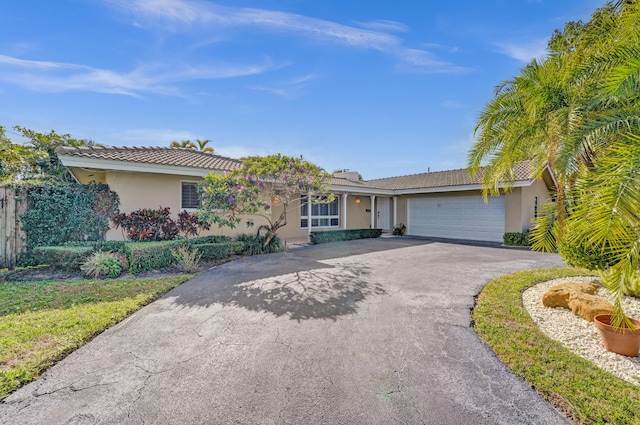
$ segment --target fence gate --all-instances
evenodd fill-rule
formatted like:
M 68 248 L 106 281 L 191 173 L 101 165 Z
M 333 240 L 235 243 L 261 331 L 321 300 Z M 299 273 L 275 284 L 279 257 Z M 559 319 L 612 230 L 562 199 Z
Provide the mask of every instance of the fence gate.
M 19 199 L 15 190 L 7 187 L 0 187 L 0 268 L 11 268 L 15 267 L 18 254 L 24 245 L 23 236 L 19 224 L 19 217 L 23 214 L 26 209 L 26 204 Z

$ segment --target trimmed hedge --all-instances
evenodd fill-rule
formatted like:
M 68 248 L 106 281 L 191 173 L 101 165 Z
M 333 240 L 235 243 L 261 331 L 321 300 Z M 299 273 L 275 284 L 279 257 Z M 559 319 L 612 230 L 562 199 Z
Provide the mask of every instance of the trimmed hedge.
M 99 251 L 115 253 L 125 253 L 125 249 L 127 242 L 123 241 L 108 241 L 101 240 L 97 241 L 91 241 L 69 242 L 65 243 L 64 246 L 69 247 L 90 247 L 94 249 L 94 251 Z
M 151 270 L 159 270 L 168 268 L 176 264 L 177 261 L 171 250 L 181 245 L 186 245 L 186 240 L 177 240 L 175 241 L 141 242 L 130 242 L 125 245 L 126 255 L 129 261 L 129 271 L 132 273 L 140 273 Z
M 285 245 L 277 234 L 272 238 L 268 245 L 264 248 L 264 244 L 266 240 L 266 235 L 249 234 L 245 233 L 237 236 L 236 240 L 244 244 L 242 251 L 237 254 L 250 256 L 281 252 L 285 249 Z
M 192 245 L 192 248 L 197 250 L 200 255 L 202 260 L 207 261 L 212 261 L 224 259 L 229 257 L 232 255 L 237 254 L 242 252 L 244 248 L 244 243 L 240 242 L 227 242 L 225 243 L 204 243 Z
M 36 260 L 41 264 L 48 264 L 51 269 L 60 271 L 71 272 L 79 271 L 81 265 L 90 254 L 94 251 L 94 247 L 86 246 L 69 247 L 61 246 L 51 246 L 47 247 L 37 247 L 33 248 L 33 253 Z
M 211 236 L 206 236 L 189 239 L 189 243 L 192 245 L 205 244 L 228 243 L 232 241 L 231 237 L 227 236 L 219 235 L 209 235 Z
M 313 244 L 318 244 L 336 241 L 344 241 L 380 237 L 382 233 L 382 229 L 352 229 L 348 230 L 336 230 L 315 232 L 311 232 L 310 239 Z
M 509 246 L 531 246 L 528 233 L 524 232 L 508 232 L 503 235 L 503 241 L 504 245 Z

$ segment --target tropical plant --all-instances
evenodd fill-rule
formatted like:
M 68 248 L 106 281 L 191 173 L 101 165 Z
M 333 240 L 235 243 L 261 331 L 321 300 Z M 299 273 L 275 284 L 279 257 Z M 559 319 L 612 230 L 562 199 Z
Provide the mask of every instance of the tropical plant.
M 157 210 L 149 209 L 139 209 L 128 214 L 124 213 L 113 215 L 112 220 L 117 228 L 122 227 L 127 233 L 127 237 L 133 241 L 159 241 L 176 239 L 181 231 L 186 236 L 196 236 L 200 230 L 207 230 L 210 228 L 209 224 L 199 219 L 195 214 L 184 211 L 179 213 L 177 222 L 172 219 L 169 207 L 161 207 Z
M 123 269 L 122 269 L 119 258 L 116 254 L 108 252 L 97 251 L 87 258 L 87 260 L 79 267 L 85 276 L 93 278 L 106 277 L 114 278 L 121 274 Z
M 198 253 L 197 249 L 191 249 L 185 245 L 180 245 L 172 250 L 172 254 L 176 260 L 178 265 L 181 267 L 184 272 L 191 273 L 198 271 L 202 255 Z
M 302 159 L 277 154 L 264 157 L 249 157 L 243 159 L 242 167 L 224 174 L 211 173 L 205 177 L 201 187 L 202 203 L 198 213 L 201 220 L 216 224 L 220 227 L 234 228 L 244 219 L 249 227 L 254 224 L 253 217 L 259 217 L 267 223 L 258 229 L 259 234 L 263 229 L 265 237 L 263 245 L 267 247 L 279 229 L 287 224 L 287 215 L 291 210 L 299 208 L 302 204 L 315 203 L 330 203 L 334 201 L 334 195 L 327 192 L 330 185 L 331 175 L 321 168 Z M 276 213 L 271 211 L 277 208 Z M 309 194 L 313 196 L 300 196 Z
M 640 207 L 636 164 L 640 164 L 640 106 L 640 8 L 636 1 L 620 0 L 606 5 L 596 11 L 588 23 L 572 22 L 565 25 L 564 31 L 555 31 L 549 45 L 547 58 L 530 63 L 514 78 L 498 86 L 495 97 L 481 112 L 475 132 L 477 139 L 468 158 L 471 173 L 482 173 L 485 196 L 499 193 L 503 184 L 508 190 L 516 164 L 525 161 L 538 177 L 548 165 L 558 180 L 555 203 L 543 211 L 530 233 L 534 249 L 555 250 L 558 246 L 571 247 L 567 252 L 575 253 L 576 249 L 603 255 L 596 263 L 611 266 L 602 272 L 603 283 L 616 295 L 615 327 L 629 322 L 621 307 L 622 294 L 635 291 L 640 250 Z

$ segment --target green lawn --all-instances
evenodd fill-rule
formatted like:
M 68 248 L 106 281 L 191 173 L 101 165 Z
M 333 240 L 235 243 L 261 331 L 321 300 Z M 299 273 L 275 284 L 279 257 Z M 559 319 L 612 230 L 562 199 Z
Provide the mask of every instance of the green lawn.
M 587 271 L 570 268 L 529 270 L 501 277 L 490 282 L 480 294 L 473 315 L 476 332 L 495 352 L 498 356 L 513 372 L 527 381 L 531 387 L 565 413 L 574 423 L 589 424 L 640 424 L 640 388 L 617 378 L 571 352 L 547 337 L 539 330 L 522 306 L 521 295 L 524 290 L 536 283 L 566 276 L 587 275 Z
M 137 279 L 84 280 L 64 282 L 54 281 L 5 283 L 0 285 L 0 400 L 4 398 L 20 386 L 38 378 L 40 373 L 70 352 L 84 344 L 97 334 L 108 328 L 176 286 L 189 279 L 191 275 Z

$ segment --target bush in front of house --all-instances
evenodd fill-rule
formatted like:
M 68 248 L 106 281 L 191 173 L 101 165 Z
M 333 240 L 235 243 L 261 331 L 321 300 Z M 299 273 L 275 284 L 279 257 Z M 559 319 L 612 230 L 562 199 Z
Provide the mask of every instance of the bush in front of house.
M 112 220 L 117 228 L 122 227 L 126 232 L 128 238 L 133 242 L 175 240 L 181 232 L 185 237 L 192 236 L 196 236 L 200 230 L 207 230 L 210 228 L 209 224 L 198 219 L 196 215 L 185 210 L 179 213 L 177 221 L 172 220 L 169 207 L 161 207 L 155 210 L 149 208 L 136 210 L 128 214 L 123 213 L 112 216 Z
M 313 244 L 318 244 L 337 241 L 344 241 L 361 239 L 374 238 L 380 237 L 382 233 L 382 229 L 351 229 L 347 230 L 333 230 L 327 231 L 311 232 L 310 239 Z
M 160 270 L 168 268 L 175 265 L 178 262 L 173 254 L 173 250 L 178 247 L 187 245 L 186 240 L 178 240 L 176 241 L 140 242 L 132 242 L 126 244 L 126 254 L 129 261 L 129 271 L 132 273 L 140 273 L 152 270 Z
M 80 268 L 84 276 L 92 278 L 102 278 L 107 277 L 114 278 L 120 275 L 123 270 L 118 254 L 109 252 L 97 251 L 88 256 Z
M 56 271 L 73 272 L 80 270 L 80 266 L 93 251 L 93 247 L 84 247 L 47 246 L 43 247 L 37 247 L 33 248 L 33 256 L 38 264 L 48 264 L 51 269 Z
M 192 245 L 199 244 L 222 243 L 227 243 L 232 241 L 232 238 L 228 236 L 218 235 L 208 235 L 210 236 L 205 236 L 193 238 L 188 241 Z
M 566 262 L 570 265 L 574 267 L 584 268 L 590 270 L 605 270 L 611 267 L 615 263 L 610 259 L 611 255 L 607 253 L 607 249 L 598 250 L 594 249 L 588 249 L 581 245 L 574 245 L 564 242 L 559 244 L 558 251 Z
M 267 235 L 249 234 L 241 234 L 236 237 L 236 241 L 244 243 L 241 252 L 236 253 L 249 256 L 280 252 L 281 252 L 285 249 L 285 245 L 278 235 L 274 235 L 269 243 L 265 248 L 264 244 L 267 238 Z
M 240 242 L 226 242 L 222 243 L 208 243 L 192 245 L 192 248 L 200 254 L 203 261 L 215 261 L 227 258 L 235 254 L 240 253 L 244 250 L 244 243 Z
M 508 232 L 503 235 L 503 241 L 504 245 L 509 246 L 530 246 L 531 244 L 529 240 L 529 234 L 526 232 Z

